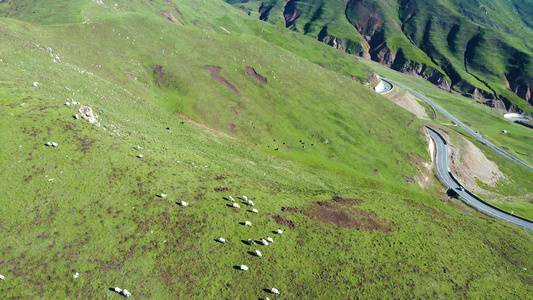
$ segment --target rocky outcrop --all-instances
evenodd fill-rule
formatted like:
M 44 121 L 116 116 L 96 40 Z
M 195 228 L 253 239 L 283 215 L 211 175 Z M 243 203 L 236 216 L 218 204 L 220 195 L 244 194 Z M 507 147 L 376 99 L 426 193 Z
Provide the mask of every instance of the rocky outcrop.
M 532 105 L 533 105 L 533 98 L 532 94 L 533 86 L 533 78 L 526 75 L 511 74 L 503 73 L 503 82 L 512 92 Z

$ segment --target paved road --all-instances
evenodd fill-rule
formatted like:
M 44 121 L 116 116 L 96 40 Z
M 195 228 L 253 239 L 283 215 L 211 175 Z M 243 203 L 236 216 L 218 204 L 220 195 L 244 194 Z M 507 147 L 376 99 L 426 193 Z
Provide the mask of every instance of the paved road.
M 455 118 L 443 109 L 438 106 L 430 100 L 425 97 L 419 93 L 406 86 L 386 78 L 382 76 L 379 76 L 384 82 L 387 81 L 395 84 L 409 91 L 419 98 L 439 111 L 453 122 L 462 128 L 476 138 L 486 145 L 490 147 L 507 158 L 533 171 L 533 167 L 532 167 L 509 154 L 490 142 Z
M 449 171 L 447 161 L 447 154 L 448 152 L 445 140 L 434 130 L 426 126 L 431 137 L 435 141 L 436 147 L 435 164 L 438 175 L 442 182 L 456 192 L 461 198 L 465 202 L 479 211 L 493 217 L 498 218 L 533 231 L 533 222 L 521 218 L 510 214 L 486 203 L 477 197 L 461 187 Z

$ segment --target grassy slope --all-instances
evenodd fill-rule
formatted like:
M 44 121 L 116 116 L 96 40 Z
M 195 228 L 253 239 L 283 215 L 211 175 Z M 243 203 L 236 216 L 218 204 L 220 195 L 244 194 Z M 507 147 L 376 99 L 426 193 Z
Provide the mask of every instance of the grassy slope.
M 527 235 L 516 227 L 479 215 L 471 217 L 398 179 L 401 174 L 410 175 L 417 171 L 404 155 L 414 152 L 427 159 L 423 137 L 416 137 L 418 121 L 356 83 L 249 35 L 222 35 L 214 18 L 202 19 L 206 31 L 190 25 L 181 27 L 152 14 L 115 14 L 98 19 L 98 9 L 88 6 L 85 11 L 96 24 L 41 27 L 6 19 L 0 20 L 2 39 L 0 54 L 1 127 L 7 135 L 0 154 L 5 201 L 1 209 L 1 251 L 0 269 L 7 279 L 0 287 L 0 292 L 7 297 L 32 297 L 39 294 L 51 298 L 112 296 L 109 287 L 122 286 L 142 298 L 163 298 L 180 294 L 184 298 L 266 296 L 262 289 L 276 286 L 287 298 L 383 297 L 384 293 L 399 297 L 419 297 L 455 295 L 527 295 L 531 288 L 527 285 L 533 263 Z M 377 214 L 370 217 L 393 229 L 388 233 L 339 228 L 296 213 L 279 211 L 281 206 L 305 207 L 316 201 L 330 199 L 333 194 L 365 200 L 357 207 Z M 287 231 L 270 246 L 262 247 L 263 259 L 253 258 L 239 239 L 264 237 L 280 227 Z M 91 105 L 100 118 L 101 128 L 70 118 L 76 108 L 63 105 L 67 97 Z M 273 152 L 274 139 L 298 145 L 297 140 L 318 133 L 332 144 Z M 253 197 L 260 215 L 229 209 L 222 196 L 244 194 Z M 244 94 L 238 98 L 201 68 L 206 64 L 222 65 L 222 74 Z M 247 142 L 237 142 L 189 123 L 182 124 L 176 110 Z M 263 87 L 242 73 L 245 66 L 255 61 L 259 73 L 268 77 L 269 83 Z M 212 6 L 178 6 L 188 24 L 203 11 L 218 11 Z M 161 64 L 170 81 L 162 89 L 153 85 L 153 64 Z M 279 214 L 297 223 L 293 231 L 274 222 L 269 216 Z M 146 158 L 137 159 L 131 145 L 142 144 Z M 262 130 L 260 134 L 244 127 L 250 119 Z M 345 206 L 345 212 L 365 219 L 363 212 Z M 231 267 L 245 263 L 251 270 L 245 274 Z M 231 242 L 222 246 L 212 240 L 222 235 Z M 238 17 L 219 23 L 229 30 Z M 58 149 L 42 146 L 48 140 L 60 143 Z M 237 223 L 249 219 L 255 225 L 247 229 Z M 184 209 L 174 204 L 181 199 L 192 204 Z M 365 134 L 390 127 L 391 133 Z M 230 121 L 238 126 L 234 135 L 227 126 Z M 166 200 L 155 197 L 161 191 L 170 195 Z M 226 186 L 230 191 L 219 193 L 213 189 Z M 240 115 L 232 115 L 231 105 L 237 107 Z M 377 164 L 378 176 L 370 175 Z M 54 62 L 50 52 L 61 57 Z M 270 54 L 257 54 L 258 48 Z M 246 61 L 236 63 L 232 56 Z M 70 277 L 79 271 L 79 279 Z

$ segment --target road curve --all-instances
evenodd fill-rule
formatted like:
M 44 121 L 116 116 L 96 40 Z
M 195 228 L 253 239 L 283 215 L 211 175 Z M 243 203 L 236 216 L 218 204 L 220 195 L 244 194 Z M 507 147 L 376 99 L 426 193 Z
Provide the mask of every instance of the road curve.
M 507 158 L 527 168 L 533 172 L 533 167 L 532 167 L 516 158 L 485 139 L 480 135 L 468 127 L 431 101 L 419 93 L 406 86 L 386 78 L 382 76 L 378 76 L 384 81 L 387 81 L 395 84 L 409 91 L 419 98 L 439 111 L 453 122 L 469 133 L 476 138 L 486 145 L 490 147 Z
M 448 152 L 446 143 L 442 136 L 434 130 L 426 126 L 427 129 L 430 136 L 434 141 L 436 146 L 435 165 L 438 175 L 443 184 L 454 190 L 464 202 L 481 212 L 491 216 L 528 229 L 533 230 L 533 222 L 510 214 L 491 205 L 486 203 L 479 198 L 462 188 L 449 171 L 447 161 L 447 154 Z

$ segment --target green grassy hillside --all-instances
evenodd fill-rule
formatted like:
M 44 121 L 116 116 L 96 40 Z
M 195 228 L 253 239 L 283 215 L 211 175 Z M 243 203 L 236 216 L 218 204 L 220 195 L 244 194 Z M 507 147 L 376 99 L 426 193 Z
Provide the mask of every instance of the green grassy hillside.
M 121 297 L 109 289 L 116 286 L 130 290 L 135 298 L 275 298 L 264 290 L 276 287 L 283 298 L 296 299 L 443 297 L 526 297 L 531 291 L 533 260 L 530 235 L 518 227 L 478 214 L 459 204 L 441 200 L 442 189 L 433 178 L 421 189 L 415 178 L 432 175 L 421 164 L 430 160 L 421 122 L 358 82 L 370 76 L 366 66 L 311 39 L 256 20 L 222 2 L 156 1 L 116 1 L 117 5 L 93 1 L 54 1 L 48 6 L 38 6 L 34 0 L 0 5 L 9 18 L 0 18 L 0 123 L 5 141 L 0 148 L 2 204 L 0 208 L 0 272 L 7 280 L 0 282 L 0 293 L 5 298 L 88 298 Z M 81 105 L 91 107 L 97 116 L 98 125 L 74 117 Z M 269 246 L 245 245 L 246 238 L 257 240 L 269 236 L 275 239 Z M 239 196 L 248 195 L 259 214 L 253 214 Z M 231 208 L 228 195 L 235 197 L 241 208 Z M 258 248 L 264 254 L 261 259 L 250 254 Z M 58 147 L 47 147 L 46 142 L 58 142 Z M 237 270 L 242 263 L 249 267 L 248 271 Z M 247 219 L 254 224 L 249 228 L 242 225 Z M 189 202 L 189 206 L 178 206 L 179 201 Z M 273 234 L 276 229 L 284 230 L 283 235 Z M 229 243 L 215 242 L 221 236 Z

